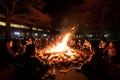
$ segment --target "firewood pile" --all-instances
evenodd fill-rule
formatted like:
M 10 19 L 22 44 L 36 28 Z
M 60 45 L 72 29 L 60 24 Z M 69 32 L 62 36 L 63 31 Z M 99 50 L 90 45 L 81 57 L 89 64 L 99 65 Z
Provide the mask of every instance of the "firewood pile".
M 46 48 L 45 50 L 41 50 L 36 52 L 35 56 L 39 61 L 43 63 L 43 65 L 49 65 L 49 69 L 48 70 L 42 77 L 43 80 L 54 80 L 56 75 L 56 72 L 59 71 L 60 73 L 64 73 L 68 72 L 77 68 L 81 69 L 82 66 L 88 62 L 90 62 L 92 58 L 92 56 L 93 56 L 95 52 L 93 50 L 92 52 L 88 51 L 81 50 L 75 49 L 70 49 L 70 51 L 68 51 L 54 52 L 50 53 L 46 52 Z
M 67 72 L 75 68 L 76 67 L 82 67 L 85 63 L 90 61 L 91 60 L 93 55 L 94 55 L 94 50 L 93 52 L 80 50 L 76 49 L 71 49 L 70 53 L 69 55 L 67 51 L 60 52 L 48 53 L 44 52 L 46 51 L 40 51 L 42 52 L 38 51 L 35 56 L 40 62 L 42 62 L 45 66 L 47 64 L 48 65 L 52 68 L 49 69 L 53 70 L 54 67 L 54 71 L 49 71 L 50 73 L 54 72 L 53 74 L 55 74 L 55 70 L 55 69 L 59 69 L 60 72 Z

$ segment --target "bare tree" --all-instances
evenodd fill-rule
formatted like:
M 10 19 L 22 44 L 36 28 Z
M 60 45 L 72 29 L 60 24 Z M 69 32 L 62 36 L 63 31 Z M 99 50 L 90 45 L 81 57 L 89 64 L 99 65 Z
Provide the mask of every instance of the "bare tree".
M 10 23 L 12 22 L 22 24 L 31 26 L 30 27 L 30 29 L 31 31 L 33 26 L 38 26 L 42 24 L 44 25 L 49 24 L 49 23 L 51 20 L 51 19 L 48 14 L 47 14 L 42 11 L 43 7 L 47 4 L 43 1 L 45 0 L 0 0 L 0 2 L 4 8 L 6 13 L 3 14 L 6 14 L 6 29 L 5 38 L 10 38 Z
M 82 29 L 86 29 L 90 30 L 91 29 L 96 30 L 96 29 L 100 31 L 103 35 L 107 27 L 107 31 L 109 27 L 110 29 L 110 25 L 113 24 L 118 24 L 119 19 L 120 15 L 119 17 L 120 10 L 119 12 L 120 5 L 120 1 L 118 0 L 81 0 L 81 2 L 79 3 L 74 3 L 74 5 L 72 0 L 66 0 L 69 2 L 68 5 L 69 3 L 68 8 L 68 13 L 66 15 L 71 21 L 75 21 L 79 23 L 80 24 L 79 28 Z
M 99 28 L 102 34 L 103 35 L 105 31 L 105 26 L 107 26 L 105 22 L 107 21 L 105 20 L 110 21 L 107 16 L 109 15 L 111 10 L 115 8 L 116 5 L 119 5 L 117 4 L 118 0 L 84 0 L 82 6 L 83 10 L 86 11 L 87 11 L 91 14 L 89 20 L 88 19 L 89 23 L 89 24 L 93 24 L 91 23 L 99 25 L 98 26 L 98 30 Z M 114 15 L 113 13 L 112 15 Z

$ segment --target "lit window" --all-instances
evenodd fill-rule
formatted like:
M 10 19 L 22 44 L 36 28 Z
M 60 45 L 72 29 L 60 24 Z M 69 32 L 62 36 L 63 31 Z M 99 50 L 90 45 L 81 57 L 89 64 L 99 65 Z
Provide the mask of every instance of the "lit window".
M 36 34 L 35 32 L 35 36 L 38 36 L 37 32 Z
M 47 35 L 48 34 L 44 34 L 42 35 L 46 37 Z
M 15 35 L 19 35 L 21 33 L 18 32 L 14 32 Z
M 1 27 L 2 26 L 6 26 L 6 23 L 1 21 L 0 22 Z

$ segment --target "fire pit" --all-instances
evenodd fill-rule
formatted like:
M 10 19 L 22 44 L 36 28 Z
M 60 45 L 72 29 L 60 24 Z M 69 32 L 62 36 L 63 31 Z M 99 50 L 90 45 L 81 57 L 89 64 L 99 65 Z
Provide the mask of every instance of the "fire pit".
M 88 52 L 75 49 L 71 49 L 72 53 L 73 54 L 68 54 L 67 51 L 62 52 L 48 53 L 44 53 L 44 51 L 42 52 L 38 52 L 38 54 L 34 55 L 45 65 L 49 65 L 50 67 L 50 68 L 43 77 L 45 80 L 47 80 L 47 78 L 51 78 L 52 76 L 52 79 L 54 75 L 54 78 L 56 74 L 56 70 L 57 70 L 62 73 L 65 73 L 71 70 L 76 69 L 81 69 L 81 68 L 85 63 L 90 61 L 91 60 L 94 53 L 95 52 Z
M 50 66 L 50 70 L 48 70 L 48 72 L 44 75 L 44 79 L 46 77 L 48 77 L 48 75 L 54 75 L 56 74 L 56 70 L 57 68 L 60 72 L 64 73 L 76 68 L 77 67 L 81 68 L 86 62 L 90 61 L 94 53 L 94 50 L 93 52 L 89 51 L 86 51 L 73 48 L 70 48 L 67 43 L 68 43 L 69 40 L 71 35 L 72 35 L 72 32 L 67 32 L 63 37 L 59 43 L 57 41 L 53 46 L 53 44 L 48 46 L 45 48 L 41 50 L 38 50 L 35 55 L 35 57 L 36 57 L 42 62 L 45 64 L 51 65 Z

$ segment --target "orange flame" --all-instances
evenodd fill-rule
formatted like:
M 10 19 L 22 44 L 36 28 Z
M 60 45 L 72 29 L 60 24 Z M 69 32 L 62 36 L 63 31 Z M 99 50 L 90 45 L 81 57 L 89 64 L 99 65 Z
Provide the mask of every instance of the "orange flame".
M 57 43 L 56 47 L 55 45 L 48 50 L 47 49 L 47 53 L 48 53 L 61 52 L 69 50 L 69 46 L 68 48 L 67 43 L 71 35 L 71 33 L 69 33 L 65 34 L 65 35 L 60 43 Z

